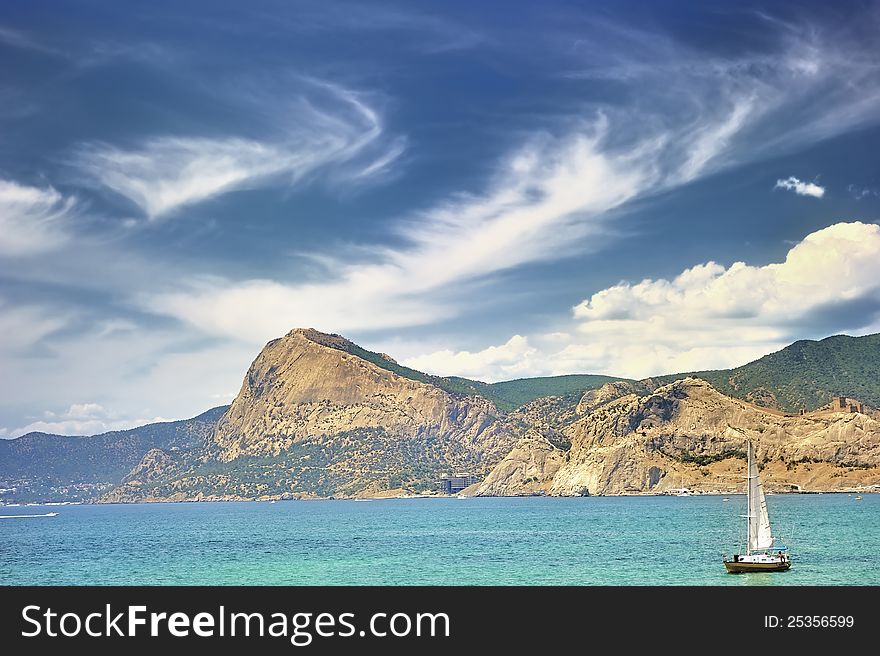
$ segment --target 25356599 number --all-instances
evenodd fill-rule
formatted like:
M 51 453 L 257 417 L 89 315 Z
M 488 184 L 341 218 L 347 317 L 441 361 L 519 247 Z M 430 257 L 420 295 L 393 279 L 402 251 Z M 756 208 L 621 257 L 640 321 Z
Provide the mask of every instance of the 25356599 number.
M 854 625 L 854 617 L 841 615 L 837 616 L 815 615 L 794 615 L 783 617 L 769 615 L 765 617 L 765 627 L 770 628 L 782 627 L 789 628 L 852 628 Z
M 826 616 L 812 615 L 802 616 L 798 615 L 796 616 L 788 616 L 787 621 L 789 628 L 851 628 L 854 624 L 854 618 L 851 616 Z

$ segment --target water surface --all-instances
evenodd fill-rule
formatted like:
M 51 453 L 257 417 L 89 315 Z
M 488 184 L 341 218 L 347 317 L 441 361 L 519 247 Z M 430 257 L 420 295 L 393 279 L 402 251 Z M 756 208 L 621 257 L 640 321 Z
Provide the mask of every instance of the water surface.
M 196 503 L 0 508 L 0 516 L 59 512 L 57 517 L 0 519 L 0 584 L 184 584 L 312 584 L 617 585 L 880 585 L 880 495 L 866 494 L 860 502 L 845 494 L 768 496 L 768 504 L 774 529 L 792 548 L 794 566 L 787 573 L 727 575 L 720 560 L 723 552 L 734 552 L 743 536 L 745 496 L 731 496 L 657 497 L 410 499 L 366 501 L 291 501 L 271 503 Z

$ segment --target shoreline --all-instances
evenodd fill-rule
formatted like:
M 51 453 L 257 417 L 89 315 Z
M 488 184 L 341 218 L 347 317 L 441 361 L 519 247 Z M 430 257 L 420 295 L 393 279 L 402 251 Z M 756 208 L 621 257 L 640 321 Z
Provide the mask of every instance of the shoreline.
M 585 495 L 558 495 L 536 494 L 508 495 L 450 495 L 428 494 L 364 497 L 303 497 L 285 498 L 277 497 L 255 498 L 213 498 L 191 499 L 160 499 L 121 501 L 63 501 L 15 503 L 9 504 L 0 503 L 0 508 L 29 507 L 54 507 L 72 505 L 87 505 L 91 506 L 190 503 L 221 503 L 225 502 L 246 503 L 300 502 L 319 501 L 343 501 L 366 502 L 390 500 L 433 499 L 502 499 L 535 498 L 560 499 L 589 498 L 677 497 L 681 498 L 700 497 L 721 497 L 744 496 L 746 492 L 713 492 L 692 492 L 686 495 L 680 495 L 669 493 L 636 493 Z M 843 494 L 849 495 L 880 494 L 880 488 L 859 489 L 853 488 L 838 490 L 810 490 L 770 492 L 768 496 Z

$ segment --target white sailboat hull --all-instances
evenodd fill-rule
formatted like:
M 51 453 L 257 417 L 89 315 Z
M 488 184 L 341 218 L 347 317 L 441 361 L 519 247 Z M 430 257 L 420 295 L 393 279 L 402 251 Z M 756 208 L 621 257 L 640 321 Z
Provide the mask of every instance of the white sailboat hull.
M 769 554 L 755 554 L 734 556 L 724 561 L 725 567 L 729 573 L 768 572 L 785 571 L 791 568 L 791 561 L 789 556 L 785 554 L 779 554 L 771 553 Z

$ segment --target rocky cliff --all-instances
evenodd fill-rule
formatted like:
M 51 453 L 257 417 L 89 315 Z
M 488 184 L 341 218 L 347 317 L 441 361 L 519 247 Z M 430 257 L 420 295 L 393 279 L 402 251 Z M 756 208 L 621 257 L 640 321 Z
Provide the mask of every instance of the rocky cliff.
M 746 439 L 754 440 L 767 488 L 783 490 L 830 490 L 880 482 L 880 422 L 872 416 L 856 413 L 824 413 L 789 415 L 722 395 L 703 380 L 689 378 L 660 387 L 649 394 L 628 384 L 610 384 L 597 391 L 587 393 L 577 406 L 578 418 L 561 429 L 570 447 L 531 436 L 522 439 L 475 491 L 481 495 L 513 495 L 541 491 L 555 495 L 655 493 L 681 487 L 707 491 L 732 491 L 740 488 Z
M 377 429 L 401 439 L 430 438 L 473 453 L 476 459 L 499 457 L 511 446 L 505 434 L 486 430 L 495 423 L 499 412 L 491 402 L 478 396 L 455 396 L 433 385 L 406 378 L 346 352 L 347 340 L 335 335 L 326 335 L 313 330 L 298 329 L 268 344 L 251 365 L 238 396 L 218 425 L 215 437 L 219 459 L 229 461 L 244 455 L 277 455 L 302 440 L 318 436 L 328 436 L 361 429 Z
M 150 452 L 128 477 L 126 484 L 106 496 L 105 500 L 212 498 L 258 498 L 262 496 L 353 496 L 386 494 L 394 490 L 421 491 L 435 488 L 440 474 L 463 470 L 483 475 L 509 452 L 519 435 L 520 428 L 503 419 L 494 404 L 484 397 L 449 392 L 433 384 L 410 378 L 380 366 L 391 358 L 373 358 L 376 362 L 351 354 L 360 348 L 341 337 L 299 328 L 267 344 L 249 368 L 237 397 L 219 422 L 205 455 L 196 463 L 176 463 L 174 454 Z
M 468 492 L 484 495 L 559 495 L 660 493 L 684 486 L 699 491 L 732 491 L 742 488 L 745 440 L 755 441 L 766 485 L 771 490 L 832 490 L 880 483 L 880 423 L 873 414 L 825 412 L 792 415 L 722 394 L 702 379 L 618 381 L 589 376 L 567 376 L 489 384 L 460 378 L 441 378 L 407 368 L 386 355 L 367 351 L 342 337 L 299 328 L 267 344 L 249 368 L 236 399 L 200 448 L 170 448 L 162 444 L 143 450 L 116 487 L 101 498 L 105 501 L 133 501 L 388 496 L 435 491 L 441 474 L 468 471 L 483 479 Z

